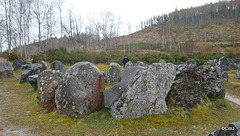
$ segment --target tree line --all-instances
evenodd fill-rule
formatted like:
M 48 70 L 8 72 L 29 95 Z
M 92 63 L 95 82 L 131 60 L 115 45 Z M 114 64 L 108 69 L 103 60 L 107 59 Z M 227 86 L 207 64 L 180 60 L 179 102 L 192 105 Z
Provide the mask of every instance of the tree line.
M 28 57 L 33 54 L 30 52 L 43 52 L 49 49 L 67 46 L 73 47 L 83 45 L 87 48 L 90 46 L 103 46 L 105 50 L 114 43 L 114 37 L 118 37 L 122 33 L 121 26 L 123 26 L 124 22 L 121 17 L 117 16 L 110 11 L 105 10 L 98 15 L 90 15 L 85 18 L 79 13 L 77 13 L 72 9 L 66 9 L 64 4 L 64 0 L 54 0 L 50 1 L 42 0 L 0 0 L 0 8 L 2 12 L 0 12 L 0 52 L 5 44 L 9 53 L 13 50 L 18 53 L 21 57 Z M 56 43 L 56 37 L 60 37 L 57 41 Z M 55 39 L 54 41 L 49 39 Z
M 196 7 L 192 7 L 187 9 L 183 9 L 179 10 L 176 8 L 174 12 L 167 14 L 160 15 L 154 16 L 144 21 L 141 21 L 140 25 L 140 29 L 142 30 L 160 26 L 160 25 L 167 24 L 185 26 L 199 26 L 204 25 L 212 21 L 219 21 L 219 22 L 227 20 L 235 19 L 240 17 L 240 0 L 234 0 L 230 1 L 221 1 L 217 3 L 214 3 L 206 4 L 203 6 Z

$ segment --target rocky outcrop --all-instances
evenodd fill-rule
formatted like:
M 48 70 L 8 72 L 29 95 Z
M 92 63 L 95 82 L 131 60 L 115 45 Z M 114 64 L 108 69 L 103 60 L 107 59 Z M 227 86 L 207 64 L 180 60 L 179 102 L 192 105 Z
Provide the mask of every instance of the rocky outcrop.
M 9 62 L 0 62 L 0 78 L 6 78 L 13 77 L 13 72 Z
M 121 66 L 117 63 L 113 63 L 115 62 L 111 63 L 107 71 L 106 78 L 106 82 L 112 83 L 115 82 L 119 82 L 121 79 Z
M 240 67 L 240 58 L 235 58 L 229 59 L 231 58 L 227 58 L 224 56 L 220 58 L 218 62 L 218 64 L 223 71 L 236 70 Z
M 22 73 L 20 83 L 28 82 L 28 78 L 29 76 L 39 74 L 43 71 L 47 69 L 47 68 L 44 64 L 40 63 L 35 63 L 33 64 L 27 64 L 23 65 L 22 69 Z
M 145 62 L 139 61 L 137 61 L 137 62 L 132 65 L 135 66 L 139 66 L 148 67 L 150 65 L 143 63 Z
M 181 64 L 177 66 L 177 74 L 175 80 L 174 79 L 175 83 L 171 86 L 171 89 L 168 94 L 165 100 L 168 106 L 177 106 L 184 107 L 188 109 L 192 108 L 194 106 L 201 101 L 201 89 L 199 76 L 197 72 L 197 65 L 193 63 L 184 63 L 186 64 Z
M 206 135 L 207 136 L 240 136 L 240 121 L 236 122 L 234 122 L 229 124 L 228 127 L 222 127 L 222 128 L 215 131 L 211 133 Z
M 37 85 L 38 81 L 37 83 L 38 77 L 38 75 L 33 75 L 28 77 L 28 81 L 30 84 L 34 89 L 35 90 L 37 90 L 37 87 L 38 83 Z
M 166 63 L 154 63 L 148 67 L 150 68 L 138 66 L 134 66 L 130 68 L 124 70 L 124 74 L 120 83 L 117 84 L 108 90 L 104 91 L 104 101 L 105 107 L 107 107 L 113 117 L 120 120 L 123 119 L 136 118 L 152 114 L 159 114 L 163 113 L 167 111 L 167 107 L 166 105 L 165 98 L 169 91 L 174 81 L 176 74 L 176 67 L 174 64 Z
M 133 66 L 133 64 L 130 60 L 129 62 L 127 62 L 124 68 L 129 68 Z
M 38 92 L 38 97 L 39 101 L 44 108 L 46 108 L 50 113 L 55 107 L 55 93 L 57 88 L 62 82 L 63 74 L 60 72 L 53 70 L 46 70 L 39 74 L 37 81 L 38 79 L 38 84 L 37 88 Z
M 240 79 L 240 68 L 238 69 L 237 70 L 235 76 L 235 78 Z
M 50 69 L 55 70 L 57 70 L 63 73 L 64 75 L 67 69 L 66 67 L 61 61 L 55 60 L 55 61 L 51 63 Z
M 200 77 L 201 81 L 200 82 L 201 86 L 201 90 L 210 98 L 216 98 L 214 97 L 224 98 L 225 96 L 225 92 L 224 83 L 225 81 L 223 77 L 223 73 L 222 70 L 217 63 L 217 60 L 210 60 L 206 62 L 203 65 L 198 68 L 198 73 Z
M 28 63 L 26 62 L 28 61 L 26 61 L 22 59 L 16 59 L 18 60 L 14 60 L 12 65 L 14 69 L 14 71 L 21 69 L 22 69 L 22 66 Z
M 103 92 L 105 88 L 104 85 L 104 79 L 102 71 L 99 70 L 96 66 L 91 63 L 87 62 L 79 62 L 69 68 L 66 72 L 63 77 L 63 82 L 58 88 L 56 92 L 55 98 L 57 109 L 58 109 L 60 114 L 65 114 L 71 117 L 80 118 L 101 109 L 102 108 L 103 100 Z

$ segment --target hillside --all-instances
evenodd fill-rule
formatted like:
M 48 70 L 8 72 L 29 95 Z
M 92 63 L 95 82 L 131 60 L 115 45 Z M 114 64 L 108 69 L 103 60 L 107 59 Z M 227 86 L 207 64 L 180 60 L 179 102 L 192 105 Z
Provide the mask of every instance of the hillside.
M 63 47 L 69 51 L 74 50 L 81 50 L 85 52 L 98 52 L 121 53 L 133 54 L 133 53 L 156 52 L 177 52 L 182 53 L 203 52 L 201 53 L 210 52 L 219 52 L 224 53 L 228 51 L 238 52 L 240 49 L 239 45 L 240 43 L 240 0 L 233 0 L 231 1 L 223 1 L 216 3 L 212 3 L 197 7 L 193 7 L 186 9 L 177 10 L 171 13 L 152 17 L 140 23 L 141 30 L 128 35 L 117 37 L 112 37 L 101 39 L 99 35 L 92 33 L 85 34 L 85 33 L 75 35 L 71 37 L 55 38 L 33 43 L 29 45 L 19 46 L 13 50 L 21 56 L 27 58 L 40 52 L 44 52 L 48 50 Z

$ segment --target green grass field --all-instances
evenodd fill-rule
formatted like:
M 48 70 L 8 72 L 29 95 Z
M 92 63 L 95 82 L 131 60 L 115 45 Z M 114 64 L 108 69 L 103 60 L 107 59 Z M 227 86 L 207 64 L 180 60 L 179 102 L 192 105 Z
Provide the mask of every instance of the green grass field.
M 32 128 L 31 133 L 47 136 L 57 135 L 61 135 L 65 136 L 70 135 L 122 135 L 164 135 L 168 136 L 170 135 L 177 136 L 181 135 L 188 136 L 197 135 L 195 136 L 205 135 L 215 130 L 227 125 L 232 122 L 239 121 L 240 115 L 240 106 L 234 104 L 222 99 L 218 99 L 211 101 L 205 96 L 203 96 L 202 102 L 192 109 L 187 111 L 179 107 L 169 107 L 168 112 L 161 115 L 151 115 L 137 119 L 121 120 L 121 121 L 114 119 L 108 111 L 104 108 L 97 112 L 93 113 L 86 117 L 81 119 L 77 119 L 71 118 L 65 115 L 59 115 L 57 109 L 50 113 L 48 113 L 38 104 L 37 95 L 37 91 L 34 91 L 28 83 L 21 84 L 19 83 L 20 79 L 19 77 L 21 72 L 19 71 L 13 73 L 16 77 L 5 79 L 0 79 L 0 91 L 5 94 L 5 100 L 2 111 L 5 119 L 9 120 L 15 125 L 28 126 Z M 97 65 L 101 70 L 105 71 L 108 67 L 101 64 L 101 68 Z M 114 84 L 107 84 L 105 88 L 110 88 Z

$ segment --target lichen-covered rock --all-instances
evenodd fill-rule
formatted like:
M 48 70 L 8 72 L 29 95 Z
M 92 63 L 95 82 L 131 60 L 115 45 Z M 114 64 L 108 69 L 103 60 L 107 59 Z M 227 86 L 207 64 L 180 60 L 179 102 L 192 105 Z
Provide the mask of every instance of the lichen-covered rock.
M 28 63 L 26 62 L 28 61 L 26 61 L 22 59 L 16 59 L 18 60 L 14 60 L 12 65 L 14 69 L 14 71 L 21 69 L 22 69 L 22 66 Z
M 39 74 L 43 71 L 47 69 L 48 68 L 44 65 L 46 64 L 39 63 L 36 63 L 32 64 L 27 64 L 23 65 L 22 69 L 22 73 L 20 83 L 28 82 L 28 78 L 29 76 Z
M 234 122 L 229 124 L 228 127 L 223 127 L 211 133 L 206 135 L 207 136 L 240 136 L 240 121 L 236 122 Z
M 235 76 L 237 79 L 240 79 L 240 69 L 237 69 Z
M 37 90 L 37 85 L 38 75 L 32 75 L 28 77 L 28 81 L 30 84 L 34 89 L 35 90 Z
M 134 66 L 128 69 L 124 69 L 124 75 L 122 78 L 121 82 L 115 85 L 108 90 L 104 91 L 104 101 L 105 107 L 109 108 L 111 115 L 115 118 L 120 120 L 122 119 L 137 118 L 148 115 L 153 114 L 159 114 L 163 113 L 167 111 L 167 107 L 166 105 L 165 98 L 169 91 L 172 84 L 173 84 L 176 74 L 176 67 L 174 64 L 166 63 L 154 63 L 148 67 L 150 68 L 144 67 Z
M 119 82 L 121 79 L 121 66 L 117 63 L 113 63 L 115 62 L 111 63 L 107 71 L 106 78 L 106 82 L 112 83 L 115 82 Z
M 53 70 L 49 70 L 49 69 L 40 73 L 37 80 L 38 82 L 38 87 L 37 85 L 38 91 L 38 97 L 39 101 L 44 108 L 46 108 L 50 113 L 55 107 L 55 93 L 57 88 L 62 82 L 63 74 L 60 72 Z
M 8 78 L 13 77 L 13 72 L 9 62 L 0 62 L 0 78 Z
M 132 65 L 135 66 L 141 66 L 148 67 L 150 65 L 143 63 L 145 62 L 139 61 L 137 61 L 137 62 Z
M 65 74 L 65 73 L 67 69 L 66 67 L 61 61 L 55 60 L 55 61 L 51 63 L 50 69 L 54 70 L 58 70 L 64 74 Z
M 104 79 L 102 71 L 99 70 L 96 66 L 89 62 L 79 62 L 69 68 L 66 72 L 63 77 L 63 82 L 58 88 L 55 95 L 55 99 L 57 108 L 58 109 L 60 114 L 65 114 L 71 117 L 80 118 L 101 109 L 102 108 L 103 100 L 103 92 L 105 88 L 104 85 Z
M 133 66 L 133 64 L 130 60 L 129 62 L 127 62 L 124 68 L 129 68 Z
M 197 65 L 192 63 L 188 64 L 184 63 L 177 66 L 177 74 L 175 79 L 175 83 L 172 85 L 171 89 L 168 94 L 165 100 L 168 106 L 177 106 L 184 107 L 188 109 L 191 108 L 201 101 L 201 89 L 199 76 L 197 72 Z
M 222 70 L 217 63 L 217 60 L 210 60 L 206 62 L 203 65 L 198 68 L 198 73 L 200 77 L 201 81 L 200 82 L 201 86 L 201 90 L 210 98 L 217 98 L 215 97 L 224 98 L 225 96 L 225 90 L 224 85 L 225 79 L 224 81 Z

